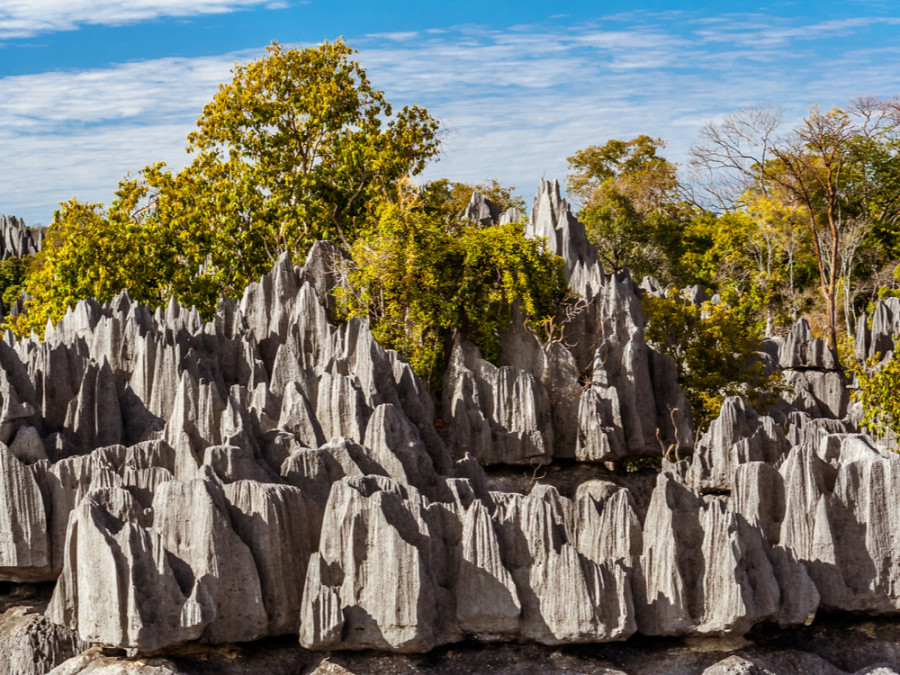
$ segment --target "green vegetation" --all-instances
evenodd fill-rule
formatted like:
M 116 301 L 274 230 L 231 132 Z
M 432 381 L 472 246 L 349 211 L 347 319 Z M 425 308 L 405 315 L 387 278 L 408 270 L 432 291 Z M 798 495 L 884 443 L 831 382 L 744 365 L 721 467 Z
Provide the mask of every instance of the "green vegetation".
M 680 253 L 680 230 L 687 218 L 690 209 L 679 199 L 675 165 L 657 154 L 664 145 L 662 140 L 642 135 L 628 141 L 612 140 L 601 146 L 591 146 L 568 158 L 570 172 L 567 183 L 568 193 L 581 203 L 579 216 L 607 271 L 618 272 L 628 267 L 637 279 L 646 274 L 676 277 L 673 266 Z
M 862 404 L 864 413 L 862 426 L 875 436 L 882 437 L 889 435 L 896 439 L 900 438 L 900 359 L 895 352 L 892 358 L 879 368 L 877 357 L 864 364 L 854 368 L 858 386 L 854 396 Z
M 0 262 L 0 298 L 5 308 L 11 307 L 16 301 L 21 293 L 26 276 L 28 267 L 32 259 L 32 256 L 25 256 L 21 258 L 9 258 Z
M 410 181 L 440 152 L 440 127 L 425 109 L 412 105 L 396 111 L 370 81 L 349 47 L 340 40 L 305 49 L 287 49 L 274 42 L 261 59 L 233 67 L 232 78 L 204 108 L 188 141 L 189 165 L 174 173 L 159 162 L 123 179 L 109 205 L 71 201 L 60 204 L 37 257 L 0 263 L 0 296 L 8 307 L 23 290 L 30 296 L 26 314 L 7 321 L 17 333 L 42 332 L 47 320 L 55 322 L 78 300 L 92 295 L 104 302 L 126 288 L 133 299 L 156 308 L 172 297 L 210 317 L 221 295 L 238 296 L 284 252 L 301 263 L 313 242 L 330 238 L 352 256 L 345 282 L 337 292 L 341 317 L 366 317 L 377 339 L 400 352 L 436 388 L 456 330 L 474 342 L 488 359 L 497 359 L 500 335 L 516 311 L 524 312 L 529 326 L 554 328 L 568 297 L 561 261 L 546 250 L 544 242 L 525 238 L 523 223 L 490 225 L 461 218 L 475 188 L 502 210 L 526 207 L 513 188 L 492 180 L 473 185 L 439 178 L 417 187 Z M 783 333 L 802 314 L 837 348 L 839 334 L 853 334 L 856 314 L 878 295 L 900 293 L 900 116 L 896 102 L 864 99 L 824 112 L 814 108 L 790 134 L 780 136 L 781 116 L 769 108 L 746 109 L 704 128 L 691 156 L 692 180 L 682 183 L 677 166 L 663 156 L 664 140 L 644 135 L 590 146 L 569 156 L 568 191 L 607 272 L 629 269 L 635 278 L 651 273 L 665 284 L 698 285 L 722 297 L 723 304 L 690 305 L 677 296 L 644 299 L 648 341 L 680 363 L 681 379 L 700 429 L 716 414 L 725 395 L 741 394 L 760 407 L 777 387 L 753 358 L 762 336 Z M 894 384 L 900 370 L 893 362 L 877 374 L 861 374 L 862 398 L 872 422 L 892 429 Z
M 499 354 L 499 333 L 508 325 L 515 304 L 539 322 L 552 316 L 567 292 L 561 259 L 546 252 L 543 241 L 525 238 L 523 222 L 484 227 L 454 220 L 448 225 L 445 210 L 434 211 L 428 200 L 432 196 L 432 185 L 420 190 L 404 185 L 395 201 L 382 204 L 377 224 L 355 242 L 351 250 L 354 263 L 347 288 L 340 289 L 340 304 L 347 316 L 364 316 L 370 320 L 373 333 L 381 343 L 404 354 L 416 371 L 437 387 L 445 365 L 451 334 L 456 328 L 480 348 L 487 359 L 495 359 Z
M 396 113 L 369 81 L 350 48 L 341 41 L 312 48 L 286 50 L 275 42 L 265 56 L 245 66 L 235 65 L 232 82 L 223 86 L 204 110 L 188 140 L 193 162 L 175 175 L 159 163 L 121 181 L 114 201 L 107 207 L 72 200 L 60 206 L 48 230 L 45 251 L 38 255 L 25 285 L 32 299 L 29 314 L 13 324 L 17 332 L 41 331 L 48 318 L 56 322 L 72 302 L 93 295 L 103 302 L 127 287 L 133 298 L 157 307 L 171 296 L 209 316 L 221 294 L 237 295 L 287 250 L 299 262 L 315 240 L 332 238 L 348 247 L 375 216 L 378 205 L 402 178 L 419 173 L 439 149 L 437 122 L 421 107 L 405 107 Z
M 647 295 L 642 302 L 646 323 L 646 337 L 649 343 L 662 353 L 673 357 L 679 365 L 679 382 L 692 407 L 695 429 L 704 431 L 718 414 L 726 397 L 740 395 L 759 411 L 774 402 L 773 394 L 779 390 L 779 374 L 768 376 L 755 354 L 762 349 L 761 340 L 749 330 L 736 311 L 724 305 L 718 305 L 708 302 L 701 305 L 693 304 L 671 290 L 665 299 Z

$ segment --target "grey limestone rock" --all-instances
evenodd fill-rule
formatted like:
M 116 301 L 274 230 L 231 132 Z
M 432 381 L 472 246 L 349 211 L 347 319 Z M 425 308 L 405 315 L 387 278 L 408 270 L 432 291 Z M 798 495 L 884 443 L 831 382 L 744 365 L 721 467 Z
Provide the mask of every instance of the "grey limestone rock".
M 795 409 L 806 412 L 815 417 L 829 417 L 841 419 L 847 414 L 850 398 L 846 380 L 840 372 L 834 371 L 802 370 L 787 370 L 784 374 L 784 378 L 790 389 L 784 396 Z
M 51 620 L 76 632 L 81 640 L 149 651 L 198 638 L 216 613 L 199 583 L 186 592 L 181 585 L 189 580 L 175 576 L 180 562 L 167 554 L 160 536 L 135 523 L 139 507 L 127 491 L 118 488 L 105 488 L 91 491 L 76 508 L 66 535 L 65 564 L 46 614 Z
M 165 658 L 143 658 L 131 660 L 119 658 L 105 654 L 101 648 L 95 647 L 69 659 L 50 671 L 54 675 L 121 675 L 124 671 L 131 675 L 187 675 L 190 671 L 183 670 L 170 660 Z
M 900 594 L 898 590 L 898 572 L 894 562 L 899 554 L 896 540 L 898 487 L 900 475 L 900 459 L 877 458 L 854 459 L 842 464 L 837 474 L 832 495 L 820 498 L 815 510 L 811 546 L 807 557 L 810 573 L 821 594 L 823 607 L 848 611 L 862 611 L 872 614 L 897 614 L 900 610 Z
M 834 370 L 838 367 L 834 356 L 827 347 L 825 340 L 814 338 L 807 320 L 801 318 L 793 326 L 779 348 L 779 366 L 784 369 L 801 369 Z
M 631 570 L 638 561 L 642 551 L 642 535 L 641 526 L 636 513 L 634 500 L 630 491 L 607 481 L 593 480 L 579 484 L 576 497 L 576 538 L 578 551 L 588 559 L 600 563 L 606 560 L 621 560 L 627 569 Z
M 306 648 L 327 649 L 339 647 L 355 649 L 370 648 L 404 652 L 426 651 L 434 646 L 458 638 L 458 631 L 439 626 L 439 619 L 448 617 L 452 600 L 437 582 L 430 564 L 432 557 L 431 546 L 442 540 L 425 514 L 430 505 L 414 489 L 405 487 L 387 478 L 348 477 L 333 485 L 326 510 L 318 552 L 312 556 L 307 572 L 300 626 L 300 641 Z M 365 557 L 355 553 L 361 550 L 368 551 Z
M 646 276 L 641 280 L 640 289 L 647 294 L 656 297 L 666 297 L 666 289 L 654 276 Z
M 660 453 L 660 444 L 686 449 L 692 447 L 694 441 L 690 414 L 686 400 L 678 387 L 674 365 L 655 355 L 645 342 L 638 290 L 627 274 L 604 275 L 594 248 L 587 239 L 583 225 L 571 214 L 568 204 L 560 196 L 558 183 L 544 182 L 539 186 L 531 221 L 525 230 L 531 236 L 546 237 L 552 251 L 564 258 L 570 287 L 581 299 L 574 314 L 567 321 L 567 334 L 578 337 L 569 347 L 577 372 L 587 374 L 594 391 L 585 393 L 578 414 L 579 422 L 575 456 L 582 460 L 605 461 Z
M 850 399 L 847 379 L 840 370 L 836 357 L 828 348 L 824 340 L 813 337 L 808 322 L 803 318 L 794 324 L 789 333 L 780 343 L 778 349 L 778 366 L 784 370 L 784 380 L 789 389 L 781 395 L 794 409 L 806 412 L 815 417 L 829 417 L 841 419 L 847 415 Z
M 535 333 L 525 328 L 524 317 L 514 312 L 512 327 L 500 335 L 501 351 L 498 364 L 502 366 L 513 366 L 529 373 L 540 381 L 547 393 L 552 421 L 553 443 L 552 453 L 554 458 L 574 458 L 578 428 L 578 412 L 582 390 L 579 380 L 581 376 L 572 353 L 566 345 L 559 341 L 542 342 Z
M 552 488 L 538 485 L 529 495 L 494 495 L 498 500 L 496 517 L 501 531 L 500 540 L 505 562 L 515 581 L 522 607 L 520 635 L 524 638 L 547 644 L 557 644 L 565 642 L 590 642 L 625 639 L 635 631 L 631 591 L 625 567 L 620 561 L 607 558 L 599 562 L 579 553 L 574 534 L 574 505 Z
M 275 478 L 268 472 L 262 462 L 258 462 L 251 448 L 245 446 L 225 445 L 207 447 L 204 451 L 203 465 L 211 468 L 216 477 L 224 483 L 230 483 L 241 480 L 250 480 L 261 483 L 268 483 Z
M 872 332 L 868 323 L 868 317 L 864 310 L 857 319 L 856 324 L 856 331 L 854 341 L 854 356 L 861 362 L 865 362 L 869 357 L 869 350 L 872 343 Z
M 797 622 L 796 613 L 803 609 L 802 603 L 782 592 L 780 583 L 791 581 L 790 569 L 776 570 L 764 533 L 757 522 L 750 523 L 740 513 L 733 511 L 722 497 L 704 498 L 684 485 L 673 474 L 663 473 L 659 477 L 644 524 L 641 562 L 636 579 L 636 609 L 638 629 L 646 635 L 709 634 L 745 633 L 756 622 L 786 618 Z M 815 608 L 814 604 L 802 617 L 806 620 Z
M 264 604 L 258 571 L 251 549 L 240 538 L 232 527 L 225 496 L 221 488 L 211 480 L 198 478 L 190 481 L 171 481 L 161 485 L 154 496 L 152 532 L 158 535 L 166 551 L 181 562 L 179 582 L 211 609 L 211 613 L 203 612 L 202 638 L 213 642 L 251 640 L 264 635 L 269 621 Z
M 375 409 L 368 425 L 364 445 L 372 451 L 372 459 L 392 478 L 403 484 L 413 486 L 432 499 L 444 500 L 448 498 L 445 485 L 435 468 L 432 460 L 415 426 L 397 408 L 390 404 L 384 404 Z
M 53 578 L 50 568 L 50 546 L 44 500 L 37 482 L 32 471 L 18 460 L 9 448 L 0 443 L 0 579 L 19 582 L 40 581 Z
M 40 435 L 38 431 L 32 426 L 23 426 L 19 428 L 14 439 L 10 445 L 9 449 L 15 457 L 24 463 L 29 464 L 48 459 L 47 453 Z
M 0 260 L 11 258 L 21 258 L 28 255 L 32 255 L 41 250 L 44 231 L 42 227 L 31 228 L 26 226 L 24 221 L 14 216 L 0 215 Z
M 615 387 L 594 383 L 581 395 L 579 408 L 578 433 L 575 457 L 582 461 L 602 461 L 625 458 L 628 454 L 623 425 L 619 393 Z
M 786 650 L 776 654 L 758 654 L 732 655 L 710 666 L 702 671 L 702 675 L 779 675 L 783 673 L 807 673 L 811 675 L 844 675 L 845 672 L 817 655 L 796 651 Z
M 11 603 L 0 611 L 0 671 L 8 675 L 44 675 L 55 667 L 89 648 L 89 645 L 79 640 L 73 632 L 48 620 L 43 614 L 47 601 L 34 598 L 11 598 L 16 604 Z
M 308 648 L 421 652 L 465 639 L 539 642 L 548 645 L 626 640 L 631 634 L 682 636 L 742 635 L 757 623 L 802 624 L 824 609 L 884 615 L 900 614 L 894 540 L 899 461 L 845 418 L 848 410 L 846 382 L 822 342 L 800 321 L 786 338 L 763 345 L 770 368 L 782 367 L 795 393 L 765 416 L 730 398 L 689 462 L 665 463 L 654 490 L 643 476 L 597 466 L 694 447 L 691 414 L 673 362 L 645 342 L 639 290 L 626 273 L 604 274 L 595 250 L 554 182 L 540 186 L 527 230 L 563 257 L 574 301 L 560 311 L 565 330 L 544 341 L 528 329 L 519 309 L 504 334 L 496 367 L 460 338 L 455 340 L 439 417 L 427 386 L 398 354 L 378 344 L 364 319 L 333 326 L 333 289 L 344 283 L 348 258 L 333 244 L 316 243 L 302 269 L 285 256 L 238 300 L 222 299 L 211 322 L 173 301 L 151 313 L 122 293 L 108 302 L 81 301 L 39 339 L 3 337 L 0 349 L 0 578 L 16 581 L 58 581 L 47 615 L 67 634 L 140 653 L 198 641 L 211 645 L 293 634 Z M 884 302 L 861 349 L 881 348 L 895 322 L 895 303 Z M 475 220 L 509 218 L 476 198 L 470 211 Z M 643 292 L 663 292 L 651 280 Z
M 753 461 L 763 461 L 777 466 L 789 450 L 789 445 L 781 429 L 771 417 L 758 415 L 752 407 L 740 397 L 729 397 L 724 402 L 719 415 L 711 424 L 709 430 L 698 442 L 692 461 L 688 483 L 701 491 L 727 491 L 731 489 L 734 472 L 738 465 Z
M 710 300 L 710 296 L 699 285 L 695 285 L 682 289 L 681 295 L 691 303 L 695 305 L 700 305 Z
M 461 215 L 461 218 L 471 220 L 476 222 L 483 226 L 488 226 L 497 223 L 503 212 L 501 208 L 483 196 L 478 190 L 474 191 L 466 208 Z
M 894 336 L 900 332 L 900 298 L 887 298 L 877 301 L 872 317 L 872 326 L 867 339 L 864 340 L 866 351 L 865 358 L 871 358 L 878 356 L 883 360 L 888 353 L 894 351 Z M 865 321 L 859 322 L 865 327 Z
M 462 517 L 461 556 L 456 587 L 456 617 L 460 630 L 465 634 L 480 636 L 513 636 L 518 628 L 522 609 L 512 577 L 504 566 L 494 523 L 486 507 L 478 500 L 473 500 Z
M 224 490 L 236 532 L 251 550 L 259 576 L 262 597 L 268 619 L 267 635 L 297 634 L 299 626 L 302 590 L 310 557 L 318 548 L 318 539 L 321 520 L 315 517 L 317 507 L 303 491 L 291 486 L 264 484 L 248 480 L 241 480 L 225 486 Z
M 445 417 L 450 427 L 451 450 L 458 459 L 468 451 L 483 464 L 531 464 L 544 462 L 552 458 L 553 438 L 549 398 L 543 384 L 530 373 L 514 366 L 496 367 L 482 359 L 478 348 L 458 337 L 455 341 L 445 381 L 443 400 Z
M 325 372 L 318 383 L 318 394 L 316 406 L 316 414 L 321 426 L 320 434 L 325 438 L 345 437 L 359 442 L 363 441 L 369 413 L 357 376 Z

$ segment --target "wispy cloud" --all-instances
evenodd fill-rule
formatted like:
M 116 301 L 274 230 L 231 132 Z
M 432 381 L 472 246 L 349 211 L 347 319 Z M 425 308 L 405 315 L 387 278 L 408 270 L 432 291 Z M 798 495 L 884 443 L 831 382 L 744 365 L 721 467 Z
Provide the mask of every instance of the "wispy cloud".
M 803 24 L 760 15 L 733 15 L 706 22 L 683 14 L 656 15 L 636 13 L 581 25 L 519 26 L 502 31 L 470 26 L 411 34 L 372 35 L 349 39 L 374 84 L 395 104 L 424 104 L 449 130 L 441 161 L 427 170 L 426 176 L 475 181 L 492 176 L 530 191 L 542 176 L 563 178 L 568 155 L 588 145 L 644 133 L 669 139 L 668 157 L 683 162 L 701 124 L 745 106 L 769 103 L 781 104 L 789 121 L 801 118 L 811 104 L 840 105 L 861 94 L 887 96 L 900 93 L 896 78 L 900 60 L 900 41 L 870 44 L 866 31 L 876 24 L 861 22 Z M 177 168 L 185 162 L 185 136 L 235 59 L 243 61 L 261 54 L 261 50 L 199 59 L 162 59 L 81 72 L 57 72 L 0 79 L 0 211 L 46 222 L 56 202 L 71 197 L 107 201 L 121 175 L 160 159 Z M 749 38 L 773 34 L 777 39 Z
M 796 42 L 808 42 L 845 36 L 876 26 L 891 26 L 900 25 L 900 18 L 886 17 L 856 17 L 798 25 L 787 19 L 775 19 L 767 16 L 734 14 L 705 21 L 706 27 L 696 31 L 696 36 L 707 42 L 729 43 L 748 48 L 768 48 L 778 46 L 786 46 Z
M 0 39 L 31 37 L 38 34 L 75 29 L 79 25 L 91 24 L 120 25 L 164 17 L 182 17 L 227 12 L 267 4 L 270 0 L 128 0 L 124 2 L 120 0 L 4 0 L 0 6 Z M 273 8 L 285 5 L 280 2 L 276 2 Z
M 227 81 L 234 60 L 245 61 L 260 54 L 261 50 L 194 59 L 170 58 L 123 64 L 108 68 L 70 72 L 56 72 L 0 78 L 0 200 L 0 212 L 19 214 L 31 221 L 47 222 L 55 204 L 75 196 L 88 201 L 107 201 L 121 176 L 159 160 L 180 167 L 185 161 L 186 136 L 204 105 L 214 96 L 219 82 Z

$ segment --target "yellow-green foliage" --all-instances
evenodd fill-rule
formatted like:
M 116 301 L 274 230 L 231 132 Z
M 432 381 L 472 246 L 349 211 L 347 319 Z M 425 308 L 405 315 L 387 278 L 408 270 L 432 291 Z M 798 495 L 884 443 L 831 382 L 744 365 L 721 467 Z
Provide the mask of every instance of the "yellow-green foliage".
M 642 301 L 648 342 L 662 353 L 673 357 L 678 364 L 680 384 L 692 407 L 695 425 L 698 432 L 704 430 L 719 413 L 726 396 L 741 395 L 759 410 L 774 401 L 773 394 L 779 388 L 777 375 L 767 376 L 755 353 L 761 349 L 761 342 L 757 336 L 748 330 L 735 311 L 723 305 L 715 305 L 708 302 L 698 306 L 689 302 L 673 291 L 665 299 L 647 295 Z
M 395 113 L 381 91 L 374 89 L 361 65 L 351 58 L 356 52 L 340 40 L 305 49 L 285 49 L 276 42 L 267 49 L 267 55 L 244 66 L 235 65 L 232 82 L 221 86 L 213 101 L 206 105 L 189 140 L 198 157 L 189 170 L 211 184 L 217 184 L 216 196 L 234 195 L 219 202 L 218 216 L 236 228 L 248 222 L 268 229 L 267 244 L 273 252 L 290 251 L 300 259 L 316 239 L 335 239 L 348 246 L 371 214 L 373 204 L 402 177 L 419 173 L 439 149 L 438 124 L 422 107 L 408 106 Z
M 147 167 L 136 177 L 122 180 L 110 206 L 72 201 L 61 204 L 47 233 L 44 251 L 36 257 L 25 285 L 32 298 L 27 315 L 11 323 L 16 333 L 42 332 L 47 320 L 57 321 L 78 300 L 92 296 L 103 302 L 126 288 L 134 299 L 153 307 L 166 302 L 170 295 L 209 318 L 220 295 L 239 295 L 247 284 L 266 272 L 281 253 L 288 252 L 300 262 L 314 241 L 333 237 L 349 246 L 372 216 L 378 204 L 404 176 L 417 174 L 438 150 L 437 124 L 422 107 L 406 107 L 395 114 L 381 92 L 373 88 L 349 47 L 341 41 L 304 49 L 284 49 L 275 42 L 261 59 L 233 69 L 233 81 L 221 86 L 213 101 L 205 106 L 187 149 L 195 154 L 191 165 L 174 175 L 159 164 Z
M 880 367 L 878 366 L 879 356 L 869 360 L 864 367 L 856 367 L 854 370 L 859 388 L 852 395 L 862 404 L 864 415 L 862 425 L 874 435 L 882 437 L 890 434 L 895 438 L 900 438 L 900 359 L 895 352 L 890 360 Z M 846 362 L 853 363 L 852 359 Z
M 570 172 L 567 179 L 567 190 L 581 205 L 578 217 L 585 225 L 588 238 L 595 245 L 605 271 L 617 272 L 627 267 L 637 279 L 648 273 L 668 281 L 675 274 L 674 266 L 681 244 L 680 239 L 689 211 L 679 196 L 675 165 L 657 154 L 666 145 L 662 139 L 642 135 L 628 141 L 612 140 L 580 150 L 568 159 Z
M 793 322 L 791 313 L 801 309 L 795 290 L 814 281 L 814 261 L 810 258 L 809 242 L 796 208 L 754 193 L 746 193 L 742 199 L 740 209 L 720 214 L 701 212 L 691 219 L 684 231 L 684 248 L 679 265 L 684 280 L 717 290 L 725 302 L 739 313 L 745 323 L 754 324 L 758 330 L 773 334 L 777 326 L 790 326 Z
M 339 291 L 341 307 L 347 316 L 363 316 L 369 318 L 374 336 L 384 345 L 398 350 L 411 364 L 416 372 L 434 385 L 443 370 L 449 338 L 456 327 L 479 347 L 487 359 L 495 359 L 499 353 L 499 333 L 508 325 L 515 302 L 537 321 L 553 315 L 567 290 L 561 259 L 547 252 L 543 241 L 525 238 L 522 223 L 482 228 L 467 224 L 448 226 L 442 214 L 423 209 L 417 195 L 408 189 L 398 202 L 386 202 L 381 208 L 377 224 L 351 248 L 355 266 L 348 277 L 349 285 Z
M 0 261 L 0 300 L 2 300 L 4 307 L 8 308 L 15 303 L 21 293 L 26 275 L 27 269 L 34 257 L 29 255 L 21 258 L 12 257 L 5 260 Z
M 145 192 L 134 180 L 121 182 L 115 199 L 108 210 L 100 204 L 79 202 L 74 199 L 60 205 L 45 235 L 42 251 L 35 256 L 23 285 L 31 298 L 28 304 L 28 313 L 11 321 L 12 329 L 21 335 L 33 331 L 41 335 L 48 319 L 55 321 L 80 299 L 93 296 L 104 302 L 127 287 L 135 300 L 156 305 L 159 297 L 159 271 L 156 264 L 156 231 L 146 220 L 146 211 L 137 207 Z
M 147 169 L 138 178 L 121 180 L 115 198 L 108 207 L 95 203 L 81 203 L 74 199 L 60 205 L 44 238 L 43 249 L 32 260 L 24 286 L 30 297 L 27 313 L 9 322 L 14 331 L 21 335 L 33 331 L 41 335 L 48 319 L 55 322 L 80 299 L 94 297 L 103 303 L 126 288 L 133 300 L 154 308 L 167 302 L 170 295 L 186 306 L 196 306 L 208 318 L 221 294 L 236 294 L 269 266 L 268 257 L 248 238 L 242 244 L 228 239 L 229 231 L 195 215 L 187 204 L 191 191 L 185 186 L 186 176 L 173 176 L 158 165 Z

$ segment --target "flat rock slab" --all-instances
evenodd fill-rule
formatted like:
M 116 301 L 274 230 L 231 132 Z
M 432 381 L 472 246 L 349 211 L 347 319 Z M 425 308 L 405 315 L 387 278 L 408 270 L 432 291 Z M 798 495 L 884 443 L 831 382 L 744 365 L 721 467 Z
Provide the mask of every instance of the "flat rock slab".
M 264 640 L 239 646 L 213 646 L 189 645 L 164 656 L 125 658 L 120 650 L 106 650 L 96 647 L 50 671 L 55 675 L 176 675 L 338 675 L 378 673 L 382 675 L 470 675 L 542 674 L 629 675 L 724 675 L 805 673 L 815 675 L 893 675 L 900 672 L 900 620 L 856 621 L 846 618 L 827 617 L 810 626 L 783 630 L 773 627 L 758 628 L 745 638 L 649 638 L 637 636 L 623 643 L 554 647 L 504 643 L 484 645 L 469 642 L 452 645 L 422 655 L 386 654 L 368 651 L 336 653 L 308 652 L 290 638 Z

